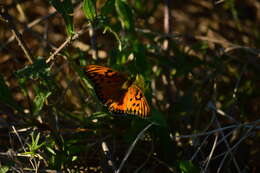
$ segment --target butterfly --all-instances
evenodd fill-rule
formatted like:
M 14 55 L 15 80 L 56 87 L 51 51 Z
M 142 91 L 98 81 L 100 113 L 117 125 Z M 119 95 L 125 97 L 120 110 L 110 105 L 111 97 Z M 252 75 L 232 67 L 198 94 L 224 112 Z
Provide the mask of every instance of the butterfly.
M 101 102 L 107 107 L 110 112 L 117 114 L 136 115 L 143 118 L 149 116 L 150 112 L 150 108 L 142 90 L 132 81 L 128 79 L 126 75 L 118 72 L 110 68 L 102 66 L 96 65 L 88 65 L 86 68 L 86 74 L 88 78 L 94 85 L 94 89 L 96 94 Z

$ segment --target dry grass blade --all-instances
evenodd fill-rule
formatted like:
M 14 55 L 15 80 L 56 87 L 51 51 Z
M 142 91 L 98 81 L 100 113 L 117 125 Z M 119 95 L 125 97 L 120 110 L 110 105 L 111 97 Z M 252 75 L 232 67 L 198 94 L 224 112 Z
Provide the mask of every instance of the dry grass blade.
M 116 173 L 120 173 L 120 172 L 124 165 L 131 153 L 139 139 L 143 136 L 144 132 L 149 129 L 153 124 L 154 126 L 154 123 L 151 123 L 149 124 L 138 134 L 136 138 L 131 145 L 127 151 L 122 161 L 121 162 L 119 167 L 116 171 Z

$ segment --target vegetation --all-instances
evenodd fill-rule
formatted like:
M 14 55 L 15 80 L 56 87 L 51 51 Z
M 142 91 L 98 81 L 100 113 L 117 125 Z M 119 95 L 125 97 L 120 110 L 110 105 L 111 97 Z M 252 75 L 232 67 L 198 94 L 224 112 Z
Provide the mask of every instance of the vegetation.
M 259 136 L 260 121 L 259 117 L 260 109 L 260 79 L 258 75 L 260 71 L 260 4 L 257 0 L 245 1 L 223 0 L 216 1 L 200 0 L 185 1 L 131 0 L 76 0 L 22 1 L 6 0 L 0 6 L 0 172 L 131 172 L 178 172 L 182 173 L 199 172 L 259 172 L 260 153 Z M 143 79 L 142 88 L 151 107 L 151 114 L 149 118 L 143 119 L 136 116 L 117 116 L 108 112 L 97 98 L 92 86 L 85 74 L 85 67 L 90 64 L 107 66 L 132 76 L 139 76 Z

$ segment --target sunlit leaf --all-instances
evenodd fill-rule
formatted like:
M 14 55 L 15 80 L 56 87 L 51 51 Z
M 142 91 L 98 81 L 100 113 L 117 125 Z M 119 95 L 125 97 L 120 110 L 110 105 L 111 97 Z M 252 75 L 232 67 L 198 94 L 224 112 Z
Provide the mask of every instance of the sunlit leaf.
M 0 166 L 0 173 L 5 173 L 9 171 L 9 167 L 5 166 Z
M 198 167 L 194 165 L 191 161 L 180 161 L 179 164 L 179 168 L 181 172 L 182 173 L 199 173 L 200 171 Z
M 34 105 L 33 110 L 34 115 L 38 114 L 42 109 L 44 105 L 44 103 L 51 94 L 51 92 L 47 90 L 39 89 L 38 88 L 36 94 L 37 94 L 35 98 L 34 99 L 34 103 L 33 101 Z
M 86 17 L 88 19 L 92 21 L 96 18 L 96 12 L 95 1 L 93 0 L 84 0 L 83 3 L 83 10 Z
M 50 2 L 54 7 L 62 16 L 65 22 L 67 32 L 69 36 L 72 36 L 74 33 L 73 18 L 72 14 L 73 16 L 73 5 L 71 0 L 49 0 Z
M 134 28 L 134 21 L 132 12 L 130 6 L 125 2 L 121 0 L 115 0 L 115 3 L 116 11 L 118 15 L 121 22 L 122 27 L 128 30 L 133 30 Z

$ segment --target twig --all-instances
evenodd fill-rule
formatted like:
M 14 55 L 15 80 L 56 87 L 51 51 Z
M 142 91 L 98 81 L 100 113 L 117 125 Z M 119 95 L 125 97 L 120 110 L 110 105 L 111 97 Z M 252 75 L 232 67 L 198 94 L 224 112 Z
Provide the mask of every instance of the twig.
M 177 33 L 170 34 L 157 32 L 147 29 L 140 28 L 136 28 L 135 31 L 145 34 L 148 34 L 162 38 L 178 38 L 182 35 Z
M 71 37 L 68 37 L 61 45 L 61 47 L 60 45 L 50 57 L 49 55 L 49 57 L 46 61 L 46 63 L 48 63 L 55 58 L 53 57 L 55 56 L 67 46 L 72 41 L 76 39 L 81 35 L 86 32 L 86 28 L 83 28 L 83 29 L 79 31 Z M 88 29 L 88 26 L 87 27 Z
M 171 1 L 169 0 L 164 0 L 164 31 L 167 35 L 168 34 L 172 32 L 172 25 L 173 27 L 171 12 L 172 8 L 171 10 Z M 164 49 L 167 53 L 167 55 L 169 55 L 170 39 L 168 38 L 166 38 L 163 43 L 163 51 Z
M 194 38 L 198 40 L 207 41 L 209 42 L 221 44 L 225 49 L 224 52 L 227 53 L 237 49 L 242 49 L 246 50 L 251 53 L 257 55 L 259 58 L 260 56 L 260 50 L 253 48 L 252 48 L 245 46 L 238 45 L 230 43 L 226 41 L 218 40 L 220 39 L 211 38 L 204 36 L 194 36 Z
M 13 130 L 13 131 L 17 137 L 24 151 L 25 153 L 26 151 L 26 149 L 23 143 L 21 138 L 20 137 L 20 136 L 14 126 L 11 126 Z M 30 158 L 29 160 L 33 168 L 36 170 L 36 168 L 34 164 Z
M 203 172 L 205 173 L 211 160 L 213 154 L 215 149 L 218 138 L 218 134 L 219 135 L 217 132 L 212 148 L 212 149 L 208 157 L 207 162 L 207 163 Z
M 248 137 L 250 132 L 253 128 L 252 126 L 251 128 L 247 130 L 246 134 L 234 145 L 232 146 L 234 147 L 230 148 L 231 149 L 227 151 L 229 152 L 225 152 L 222 154 L 226 154 L 225 155 L 220 164 L 217 170 L 217 173 L 219 173 L 223 165 L 226 158 L 231 151 L 239 145 L 242 141 Z
M 220 128 L 215 129 L 207 132 L 200 133 L 188 135 L 175 136 L 175 138 L 192 138 L 196 137 L 209 135 L 217 132 L 229 129 L 238 128 L 242 128 L 242 127 L 246 128 L 250 128 L 254 127 L 254 129 L 259 129 L 260 127 L 260 126 L 256 126 L 257 123 L 260 123 L 260 119 L 257 120 L 249 123 L 239 124 L 235 125 L 235 124 L 227 126 Z
M 32 58 L 30 51 L 22 37 L 18 30 L 16 28 L 12 21 L 12 19 L 10 15 L 4 10 L 3 10 L 1 11 L 0 12 L 0 17 L 2 17 L 8 25 L 11 30 L 17 41 L 19 46 L 20 46 L 29 62 L 31 64 L 33 63 Z
M 236 128 L 240 127 L 239 128 L 243 126 L 242 124 L 240 125 L 232 125 L 220 128 L 215 129 L 207 132 L 199 133 L 195 134 L 187 135 L 176 136 L 176 138 L 192 138 L 202 136 L 210 135 L 214 133 L 228 129 Z
M 197 150 L 193 155 L 190 160 L 192 161 L 196 156 L 204 144 L 207 140 L 207 138 L 211 135 L 209 135 L 206 137 L 205 138 L 201 144 L 198 148 Z M 204 130 L 204 132 L 208 130 L 215 120 L 216 118 L 216 114 L 213 114 L 213 115 L 210 122 Z
M 147 156 L 146 160 L 134 171 L 134 173 L 138 173 L 146 164 L 149 160 L 153 154 L 154 150 L 154 144 L 152 139 L 151 145 L 151 149 L 148 155 Z
M 46 61 L 46 63 L 48 63 L 55 58 L 53 57 L 55 56 L 65 47 L 66 47 L 71 40 L 71 37 L 69 37 L 65 40 L 66 41 L 62 43 L 60 47 L 58 47 L 55 51 Z
M 36 19 L 28 24 L 28 25 L 25 26 L 24 29 L 18 31 L 21 33 L 21 34 L 28 30 L 29 30 L 34 26 L 45 20 L 46 20 L 51 17 L 57 14 L 56 10 L 55 12 L 52 13 L 46 16 Z M 14 34 L 13 36 L 10 37 L 4 44 L 0 46 L 0 51 L 13 41 L 15 38 Z
M 89 33 L 90 39 L 92 50 L 92 58 L 95 60 L 97 60 L 98 56 L 97 51 L 97 47 L 96 40 L 95 29 L 92 24 L 91 22 L 89 25 Z
M 127 152 L 124 157 L 119 167 L 116 171 L 116 173 L 120 173 L 121 170 L 129 156 L 134 148 L 138 140 L 141 138 L 145 131 L 149 129 L 154 123 L 151 123 L 147 125 L 138 135 L 131 145 L 127 151 Z
M 236 96 L 240 82 L 244 72 L 245 72 L 246 68 L 247 68 L 247 64 L 246 63 L 243 67 L 243 68 L 236 83 L 235 87 L 233 91 L 233 96 L 232 94 L 233 98 L 236 98 Z
M 169 171 L 174 173 L 174 168 L 169 165 L 165 162 L 154 156 L 152 158 L 154 159 L 161 164 L 167 168 L 168 168 Z
M 234 118 L 227 114 L 223 111 L 221 109 L 217 109 L 211 101 L 209 101 L 207 107 L 214 111 L 220 115 L 221 115 L 228 118 L 234 122 L 236 122 L 238 124 L 240 123 L 238 122 L 237 122 L 238 121 L 234 119 Z
M 224 131 L 220 131 L 220 133 L 228 150 L 228 152 L 230 152 L 232 159 L 233 162 L 235 166 L 238 173 L 242 173 L 241 172 L 235 157 L 232 151 L 231 150 L 230 146 L 226 139 L 226 137 L 223 132 Z M 216 119 L 217 126 L 220 127 L 221 127 L 221 126 L 218 120 Z
M 202 147 L 206 142 L 208 138 L 210 135 L 209 135 L 205 137 L 201 144 L 191 158 L 190 161 L 193 161 L 194 160 L 196 156 L 199 152 Z
M 106 143 L 107 142 L 102 141 L 101 145 L 103 152 L 107 159 L 107 163 L 113 170 L 113 172 L 116 172 L 116 168 L 114 163 L 115 163 L 113 160 L 111 152 L 109 149 L 109 148 Z

